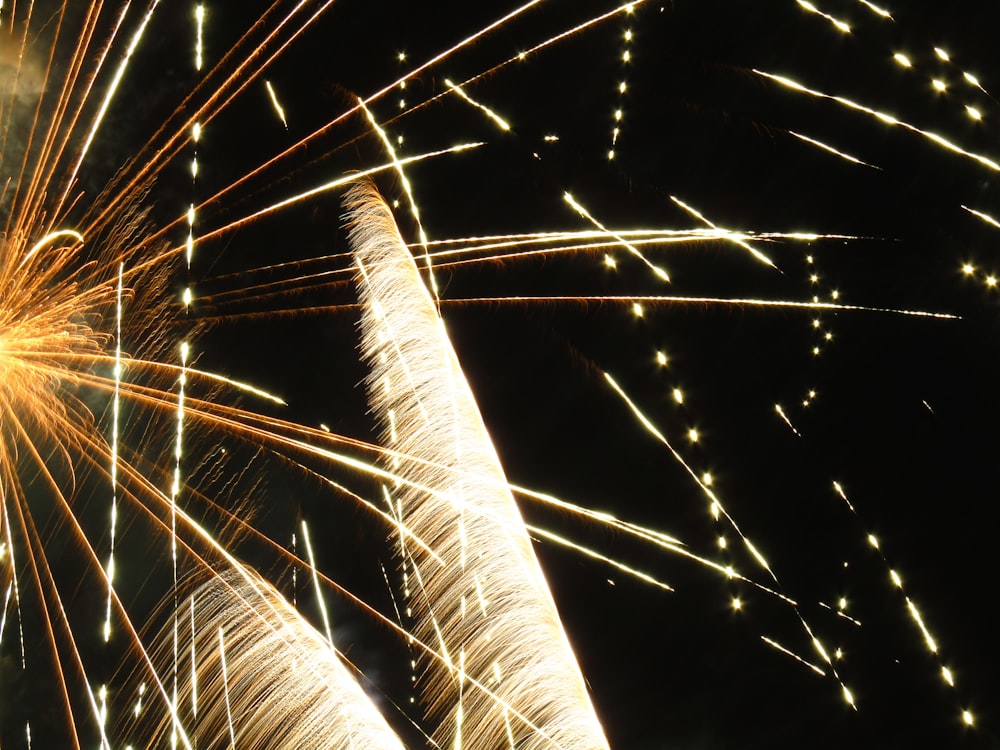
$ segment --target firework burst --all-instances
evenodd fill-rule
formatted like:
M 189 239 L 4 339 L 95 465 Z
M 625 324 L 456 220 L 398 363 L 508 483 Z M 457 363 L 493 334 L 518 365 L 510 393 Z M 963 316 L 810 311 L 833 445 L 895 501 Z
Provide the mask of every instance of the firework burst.
M 746 18 L 722 3 L 533 2 L 424 10 L 390 2 L 343 9 L 324 1 L 249 3 L 236 9 L 0 1 L 0 573 L 1 743 L 46 746 L 205 745 L 419 747 L 636 747 L 710 736 L 751 744 L 779 730 L 814 744 L 935 737 L 989 747 L 992 635 L 977 612 L 989 524 L 992 376 L 996 158 L 988 46 L 974 46 L 989 19 L 978 3 L 962 3 L 946 20 L 969 45 L 944 48 L 939 16 L 867 3 L 776 3 Z M 396 218 L 370 193 L 352 193 L 347 230 L 340 226 L 341 191 L 372 176 Z M 936 501 L 960 496 L 982 524 Z M 351 716 L 336 742 L 321 730 Z

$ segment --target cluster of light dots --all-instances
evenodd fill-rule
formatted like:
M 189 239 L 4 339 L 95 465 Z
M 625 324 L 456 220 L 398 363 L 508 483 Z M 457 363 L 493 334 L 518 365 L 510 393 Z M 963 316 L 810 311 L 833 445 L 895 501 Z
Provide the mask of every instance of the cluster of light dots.
M 961 78 L 965 83 L 984 94 L 989 95 L 975 75 L 968 71 L 961 71 Z M 933 90 L 940 94 L 948 93 L 950 89 L 949 83 L 941 77 L 932 77 L 929 84 Z M 901 68 L 912 69 L 915 65 L 909 56 L 901 52 L 897 52 L 893 55 L 893 59 Z M 933 51 L 936 58 L 941 62 L 947 64 L 954 64 L 950 54 L 944 48 L 934 46 Z M 964 109 L 967 116 L 972 120 L 977 122 L 983 119 L 982 111 L 971 104 L 965 104 Z
M 634 35 L 631 27 L 630 18 L 634 11 L 633 5 L 627 5 L 626 10 L 626 23 L 622 38 L 621 65 L 622 75 L 617 87 L 617 105 L 612 116 L 613 123 L 611 134 L 611 142 L 607 156 L 608 160 L 613 160 L 616 155 L 616 149 L 621 131 L 624 115 L 624 103 L 628 88 L 627 75 L 627 69 L 632 60 L 632 44 Z

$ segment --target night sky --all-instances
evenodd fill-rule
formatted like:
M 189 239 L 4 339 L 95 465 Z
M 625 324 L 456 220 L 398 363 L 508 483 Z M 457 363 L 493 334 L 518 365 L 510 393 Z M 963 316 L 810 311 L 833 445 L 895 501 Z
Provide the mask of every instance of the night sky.
M 990 287 L 1000 230 L 961 207 L 999 216 L 997 170 L 871 115 L 791 90 L 754 72 L 763 70 L 886 113 L 984 157 L 999 157 L 1000 65 L 993 36 L 1000 14 L 989 2 L 897 3 L 890 21 L 859 2 L 829 0 L 820 9 L 852 25 L 848 35 L 792 0 L 646 2 L 516 63 L 493 67 L 615 6 L 610 0 L 549 0 L 471 46 L 413 76 L 369 106 L 405 156 L 478 140 L 485 146 L 407 167 L 429 239 L 594 228 L 561 197 L 568 190 L 599 222 L 614 230 L 704 228 L 670 199 L 679 198 L 721 228 L 759 232 L 832 234 L 841 238 L 749 240 L 777 266 L 767 266 L 730 241 L 644 245 L 643 252 L 671 275 L 667 285 L 622 247 L 438 268 L 442 313 L 510 482 L 660 530 L 798 603 L 799 607 L 579 518 L 520 501 L 525 519 L 653 575 L 676 589 L 670 594 L 575 552 L 538 540 L 536 548 L 612 748 L 1000 747 L 1000 657 L 993 611 L 1000 405 L 999 291 Z M 321 275 L 285 285 L 280 296 L 217 296 L 246 285 L 345 268 L 340 192 L 329 191 L 203 244 L 188 276 L 198 296 L 189 320 L 212 324 L 195 342 L 199 366 L 271 389 L 290 403 L 276 415 L 371 441 L 378 432 L 365 402 L 352 288 L 344 276 Z M 186 177 L 189 150 L 163 169 L 150 198 L 157 223 L 170 220 L 453 44 L 513 9 L 513 3 L 339 1 L 204 129 L 197 182 Z M 309 520 L 322 569 L 390 615 L 392 609 L 379 564 L 394 565 L 385 527 L 309 478 L 233 436 L 203 435 L 204 445 L 254 457 L 254 525 L 286 547 L 299 516 Z M 95 145 L 91 182 L 101 185 L 194 86 L 187 13 L 165 9 L 126 79 L 126 98 Z M 343 175 L 385 161 L 381 143 L 356 113 L 199 212 L 201 234 Z M 393 700 L 407 700 L 408 656 L 370 617 L 333 597 L 338 643 Z M 704 473 L 740 530 L 766 558 L 778 584 L 754 560 L 730 523 L 713 520 L 706 494 L 606 383 L 609 372 L 700 477 Z M 207 8 L 206 59 L 216 61 L 251 23 L 258 2 Z M 835 302 L 879 310 L 816 310 L 718 302 L 644 301 L 637 316 L 631 297 Z M 290 592 L 290 571 L 261 545 L 233 540 L 234 551 Z M 408 240 L 418 237 L 396 174 L 375 178 Z M 170 591 L 153 573 L 126 578 L 141 609 Z M 464 90 L 511 124 L 507 132 L 448 90 L 445 79 L 461 82 L 487 72 Z M 858 708 L 850 708 L 798 616 L 829 651 Z M 932 655 L 906 605 L 917 607 L 939 648 Z M 329 472 L 358 491 L 378 492 L 367 478 Z M 823 669 L 824 677 L 763 641 L 765 637 Z M 270 106 L 265 77 L 285 108 L 287 129 Z M 794 131 L 866 163 L 851 162 L 794 136 Z M 263 271 L 259 267 L 327 256 L 327 260 Z M 300 586 L 304 611 L 317 614 L 310 592 Z M 899 314 L 899 310 L 946 313 L 957 319 Z M 94 606 L 77 603 L 83 623 Z

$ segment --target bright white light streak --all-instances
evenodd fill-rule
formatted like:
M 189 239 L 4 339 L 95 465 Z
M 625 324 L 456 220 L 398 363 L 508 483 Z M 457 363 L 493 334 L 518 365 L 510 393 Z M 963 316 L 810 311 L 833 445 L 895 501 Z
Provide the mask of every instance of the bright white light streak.
M 316 594 L 324 625 L 328 643 L 331 649 L 335 649 L 332 637 L 332 632 L 328 612 L 319 582 L 315 560 L 306 522 L 303 520 L 301 525 L 303 537 L 310 566 Z
M 195 71 L 201 71 L 203 64 L 203 30 L 205 15 L 205 8 L 203 4 L 198 4 L 195 9 L 196 31 L 195 60 Z
M 534 526 L 528 525 L 528 530 L 533 534 L 583 554 L 593 559 L 598 560 L 640 580 L 655 586 L 663 590 L 672 592 L 676 589 L 649 574 L 631 567 L 623 563 L 547 530 Z M 722 566 L 713 566 L 719 570 L 723 570 Z
M 846 494 L 841 484 L 837 481 L 833 481 L 833 485 L 834 489 L 837 493 L 844 501 L 847 505 L 851 512 L 855 514 L 857 513 L 854 507 L 851 503 Z
M 923 635 L 927 648 L 934 654 L 938 654 L 938 647 L 936 642 L 927 628 L 916 606 L 907 595 L 906 603 L 912 618 L 915 622 Z
M 888 125 L 900 127 L 929 140 L 947 150 L 961 156 L 977 162 L 994 171 L 1000 171 L 1000 164 L 985 156 L 965 150 L 954 143 L 941 136 L 900 120 L 893 116 L 876 110 L 846 98 L 811 89 L 787 77 L 769 73 L 754 68 L 753 73 L 791 89 L 814 97 L 833 101 L 849 109 L 861 112 L 875 118 Z
M 829 145 L 805 135 L 789 130 L 789 134 L 799 139 L 852 163 L 876 169 L 881 171 L 881 168 L 876 165 L 866 162 L 858 158 L 837 149 Z
M 790 428 L 797 437 L 802 437 L 801 433 L 797 430 L 788 417 L 780 404 L 776 403 L 775 406 L 775 411 L 786 425 Z
M 9 583 L 5 594 L 3 611 L 0 614 L 0 645 L 3 641 L 3 637 L 11 595 L 13 590 L 13 584 Z
M 286 207 L 313 197 L 322 193 L 339 189 L 346 185 L 360 181 L 364 177 L 373 175 L 411 163 L 448 154 L 458 153 L 485 145 L 485 142 L 472 142 L 458 144 L 454 146 L 399 159 L 397 163 L 384 164 L 349 174 L 278 202 L 253 213 L 245 217 L 202 236 L 203 241 L 226 233 L 237 227 L 276 212 Z
M 120 263 L 116 296 L 116 327 L 114 377 L 115 381 L 113 398 L 112 419 L 111 460 L 110 470 L 112 490 L 110 517 L 110 548 L 106 571 L 107 585 L 106 613 L 103 632 L 105 644 L 109 641 L 111 632 L 111 610 L 113 594 L 113 583 L 115 572 L 115 550 L 117 519 L 118 461 L 120 422 L 120 394 L 122 370 L 121 347 L 123 305 L 122 304 L 124 263 Z
M 671 199 L 675 204 L 686 212 L 712 229 L 724 232 L 729 235 L 727 238 L 748 252 L 760 261 L 773 268 L 777 268 L 771 259 L 743 240 L 736 236 L 739 233 L 734 233 L 729 230 L 721 229 L 696 209 L 677 197 L 672 195 Z
M 654 274 L 666 282 L 670 281 L 669 277 L 666 271 L 651 262 L 633 245 L 620 235 L 608 229 L 596 219 L 578 202 L 574 198 L 569 192 L 565 192 L 563 197 L 566 202 L 583 217 L 589 221 L 599 229 L 615 239 L 632 254 L 638 258 L 648 267 L 652 270 Z
M 1000 221 L 993 217 L 963 204 L 961 208 L 971 214 L 994 227 L 1000 230 Z
M 186 219 L 188 226 L 188 233 L 186 243 L 186 264 L 189 269 L 193 258 L 194 248 L 194 227 L 196 216 L 195 206 L 191 204 L 186 215 Z M 196 170 L 193 170 L 192 177 L 196 177 Z M 193 167 L 197 164 L 196 158 L 192 163 Z
M 179 664 L 178 641 L 178 556 L 177 533 L 177 502 L 181 486 L 181 466 L 183 439 L 185 389 L 187 374 L 188 345 L 186 341 L 180 344 L 181 367 L 178 379 L 178 393 L 176 415 L 175 462 L 170 493 L 171 523 L 171 551 L 173 578 L 174 613 L 173 620 L 173 683 L 171 708 L 176 713 L 178 693 L 178 670 Z M 171 736 L 171 747 L 176 747 L 178 733 L 175 728 Z
M 469 104 L 481 111 L 494 122 L 504 131 L 508 131 L 511 129 L 509 123 L 500 116 L 493 110 L 472 98 L 459 86 L 453 83 L 449 78 L 443 79 L 447 86 Z
M 819 675 L 825 677 L 826 673 L 819 667 L 793 652 L 767 636 L 761 635 L 760 638 L 766 643 L 775 649 L 789 656 L 805 666 L 809 668 Z
M 423 251 L 423 258 L 430 282 L 431 291 L 436 301 L 439 299 L 439 289 L 433 269 L 432 260 L 428 248 L 429 240 L 421 221 L 420 212 L 413 194 L 411 184 L 403 168 L 404 160 L 400 160 L 396 151 L 385 131 L 375 119 L 373 114 L 367 107 L 364 100 L 359 98 L 359 106 L 364 112 L 373 128 L 379 136 L 392 161 L 393 166 L 399 175 L 402 186 L 409 202 L 411 213 L 417 226 L 419 240 Z
M 285 112 L 279 101 L 276 93 L 270 81 L 265 79 L 264 83 L 277 116 L 287 131 L 288 127 Z
M 231 746 L 232 750 L 236 749 L 232 716 L 229 694 L 229 689 L 227 669 L 227 664 L 225 656 L 224 629 L 220 626 L 218 632 L 219 640 L 220 660 L 222 671 L 223 683 L 228 725 Z
M 48 234 L 35 243 L 25 255 L 19 264 L 18 269 L 22 266 L 41 249 L 55 240 L 61 237 L 70 237 L 80 244 L 84 243 L 84 237 L 76 230 L 58 230 Z
M 833 16 L 826 13 L 817 8 L 817 7 L 807 0 L 797 0 L 798 5 L 806 10 L 823 18 L 829 22 L 840 31 L 844 33 L 851 33 L 851 27 L 845 22 L 838 19 Z
M 873 4 L 867 0 L 859 0 L 860 3 L 876 14 L 886 19 L 894 20 L 890 12 L 886 9 Z

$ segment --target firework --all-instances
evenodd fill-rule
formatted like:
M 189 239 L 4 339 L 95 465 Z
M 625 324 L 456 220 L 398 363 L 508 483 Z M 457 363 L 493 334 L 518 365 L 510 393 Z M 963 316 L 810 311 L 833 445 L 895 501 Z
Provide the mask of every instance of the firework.
M 345 711 L 380 736 L 355 745 L 598 747 L 774 743 L 774 731 L 808 745 L 990 744 L 996 645 L 985 612 L 995 444 L 996 135 L 995 50 L 981 39 L 996 15 L 976 1 L 932 10 L 848 2 L 778 2 L 751 14 L 721 2 L 540 1 L 428 9 L 400 3 L 250 2 L 226 6 L 37 2 L 0 4 L 0 652 L 0 743 L 53 746 L 305 744 Z M 401 229 L 372 196 L 354 193 L 355 256 L 339 220 L 340 193 L 367 176 L 376 180 Z M 391 319 L 421 319 L 424 332 L 397 339 Z M 367 239 L 392 245 L 393 262 L 367 257 Z M 263 648 L 268 679 L 250 680 Z M 374 283 L 361 302 L 354 288 L 361 275 Z M 267 699 L 273 725 L 252 709 Z

